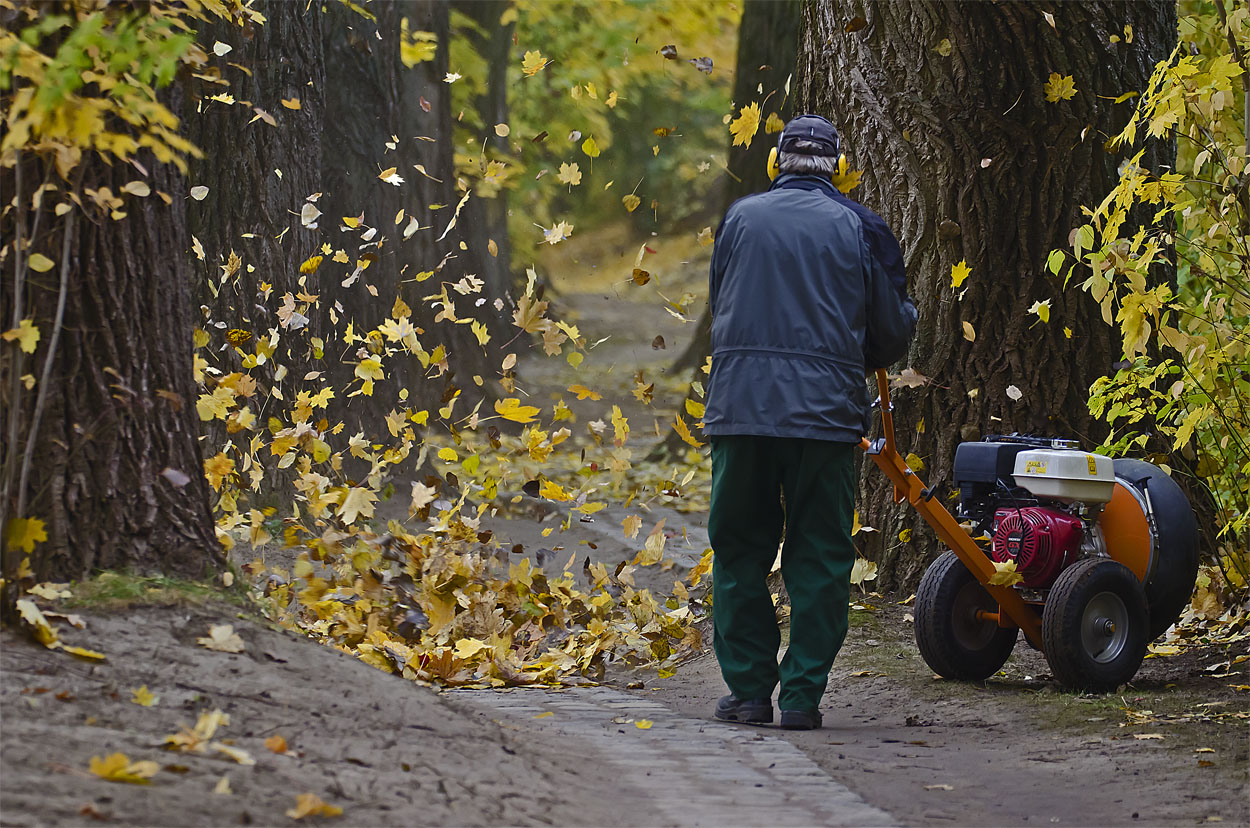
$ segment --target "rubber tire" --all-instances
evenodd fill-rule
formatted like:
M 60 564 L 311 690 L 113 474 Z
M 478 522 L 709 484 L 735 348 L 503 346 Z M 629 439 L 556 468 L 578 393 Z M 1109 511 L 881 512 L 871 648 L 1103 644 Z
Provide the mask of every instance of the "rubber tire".
M 1017 627 L 1004 628 L 991 621 L 981 623 L 995 630 L 982 647 L 971 648 L 960 640 L 955 631 L 956 600 L 964 589 L 976 591 L 971 597 L 986 610 L 993 611 L 998 609 L 997 605 L 953 551 L 947 551 L 929 566 L 917 589 L 914 618 L 914 628 L 917 644 L 922 656 L 932 670 L 945 678 L 982 681 L 998 672 L 1008 659 L 1015 645 L 1019 631 Z
M 1178 484 L 1159 467 L 1144 461 L 1133 459 L 1118 459 L 1114 461 L 1114 474 L 1125 483 L 1135 484 L 1145 478 L 1158 532 L 1155 567 L 1144 587 L 1149 616 L 1148 640 L 1152 641 L 1164 633 L 1179 617 L 1191 600 L 1199 564 L 1199 537 L 1196 519 L 1188 499 Z
M 1042 629 L 1043 651 L 1055 679 L 1066 688 L 1079 691 L 1099 693 L 1112 691 L 1133 678 L 1142 663 L 1147 647 L 1148 612 L 1142 584 L 1126 566 L 1108 558 L 1091 557 L 1077 561 L 1062 572 L 1051 589 L 1043 610 Z M 1126 611 L 1127 624 L 1126 637 L 1119 654 L 1106 663 L 1097 661 L 1086 650 L 1082 642 L 1081 629 L 1085 611 L 1092 599 L 1108 591 L 1119 598 Z

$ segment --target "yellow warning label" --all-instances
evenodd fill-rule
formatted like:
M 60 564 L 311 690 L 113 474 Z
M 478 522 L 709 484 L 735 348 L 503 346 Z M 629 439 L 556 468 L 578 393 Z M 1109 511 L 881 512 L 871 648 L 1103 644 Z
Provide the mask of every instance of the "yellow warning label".
M 1094 455 L 1087 456 L 1088 471 L 1091 476 L 1097 476 L 1097 468 L 1096 459 Z
M 1047 465 L 1046 461 L 1034 460 L 1026 461 L 1025 472 L 1027 474 L 1045 474 L 1047 469 Z

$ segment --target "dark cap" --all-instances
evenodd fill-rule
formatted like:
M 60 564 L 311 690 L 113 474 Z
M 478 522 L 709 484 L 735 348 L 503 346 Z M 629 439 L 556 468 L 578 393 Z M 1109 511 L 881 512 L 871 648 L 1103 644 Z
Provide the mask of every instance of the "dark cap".
M 781 152 L 823 156 L 836 156 L 839 151 L 840 141 L 837 131 L 831 122 L 821 116 L 812 114 L 804 114 L 794 118 L 785 125 L 777 146 Z

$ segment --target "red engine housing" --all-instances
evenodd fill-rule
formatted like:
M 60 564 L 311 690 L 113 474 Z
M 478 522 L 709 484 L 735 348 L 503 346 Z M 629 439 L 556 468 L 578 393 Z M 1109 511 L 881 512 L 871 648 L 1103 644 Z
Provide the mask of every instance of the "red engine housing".
M 1022 585 L 1031 588 L 1046 588 L 1052 584 L 1062 570 L 1077 558 L 1084 531 L 1082 523 L 1079 519 L 1061 511 L 1040 506 L 1017 509 L 1007 508 L 996 510 L 991 555 L 995 562 L 1015 561 L 1017 570 L 1023 577 Z

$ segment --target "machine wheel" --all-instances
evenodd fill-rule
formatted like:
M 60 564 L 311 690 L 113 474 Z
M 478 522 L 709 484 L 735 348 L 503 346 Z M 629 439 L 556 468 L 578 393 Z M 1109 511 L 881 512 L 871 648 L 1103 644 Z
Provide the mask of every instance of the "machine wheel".
M 938 674 L 951 679 L 984 680 L 998 671 L 1010 656 L 1019 632 L 1017 628 L 1002 628 L 993 620 L 977 620 L 977 610 L 996 612 L 999 606 L 952 551 L 947 551 L 929 566 L 917 590 L 914 625 L 917 644 L 924 661 Z
M 1148 641 L 1159 637 L 1177 620 L 1191 599 L 1199 562 L 1199 541 L 1196 521 L 1190 503 L 1178 484 L 1160 468 L 1144 461 L 1132 459 L 1118 459 L 1113 463 L 1116 476 L 1140 491 L 1148 491 L 1155 518 L 1157 533 L 1154 566 L 1144 584 L 1145 596 L 1149 614 Z
M 1049 593 L 1043 612 L 1042 629 L 1043 650 L 1054 677 L 1067 688 L 1092 692 L 1112 691 L 1135 675 L 1146 653 L 1148 620 L 1144 591 L 1138 578 L 1124 565 L 1106 558 L 1084 558 L 1062 572 Z

